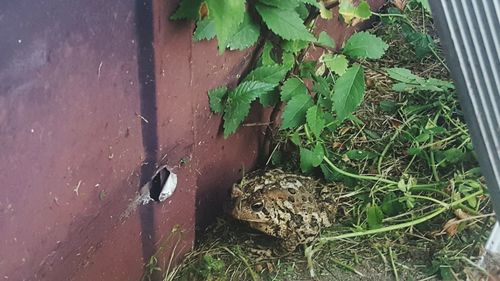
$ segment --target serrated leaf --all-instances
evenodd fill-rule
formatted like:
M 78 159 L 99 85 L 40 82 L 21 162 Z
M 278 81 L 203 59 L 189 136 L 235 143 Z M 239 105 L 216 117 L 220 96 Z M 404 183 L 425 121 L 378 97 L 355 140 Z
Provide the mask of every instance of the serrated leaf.
M 316 137 L 317 138 L 319 138 L 325 126 L 326 122 L 324 118 L 324 114 L 321 109 L 317 106 L 312 106 L 307 110 L 306 115 L 306 120 L 307 124 L 311 131 Z
M 306 20 L 309 15 L 309 10 L 306 5 L 307 4 L 301 3 L 299 3 L 299 4 L 295 9 L 299 16 L 302 20 Z
M 279 83 L 285 76 L 288 70 L 287 66 L 279 65 L 267 65 L 256 68 L 245 77 L 244 81 L 258 81 L 267 83 L 271 84 L 275 86 L 279 84 Z
M 258 0 L 258 2 L 266 5 L 282 9 L 286 9 L 291 10 L 297 7 L 299 3 L 299 1 L 295 0 Z
M 210 109 L 215 113 L 220 113 L 224 110 L 223 99 L 227 92 L 227 87 L 223 86 L 212 89 L 208 92 Z
M 424 79 L 421 77 L 412 73 L 409 69 L 398 67 L 395 67 L 391 68 L 387 68 L 386 71 L 387 73 L 392 79 L 400 81 L 404 83 L 419 83 L 423 82 Z
M 296 40 L 315 41 L 315 37 L 308 31 L 304 24 L 302 20 L 296 11 L 292 10 L 286 10 L 275 7 L 260 4 L 256 4 L 256 8 L 258 12 L 269 29 L 282 38 L 288 40 Z
M 171 15 L 170 19 L 172 20 L 176 20 L 185 19 L 194 20 L 198 19 L 199 15 L 199 8 L 201 4 L 202 0 L 182 0 L 179 4 L 179 5 L 175 12 Z
M 320 144 L 316 144 L 314 150 L 310 150 L 303 147 L 300 147 L 300 165 L 302 172 L 309 172 L 312 168 L 317 167 L 323 162 L 324 151 L 322 146 Z
M 284 40 L 283 44 L 282 42 L 282 47 L 283 51 L 294 54 L 297 54 L 304 49 L 309 45 L 309 42 L 300 40 L 292 40 L 294 41 L 288 40 Z
M 253 45 L 258 40 L 260 33 L 260 28 L 257 24 L 253 22 L 248 13 L 244 13 L 244 18 L 241 24 L 240 24 L 236 33 L 232 35 L 228 42 L 228 46 L 230 50 L 241 50 L 249 47 Z
M 302 78 L 310 79 L 315 76 L 316 66 L 317 66 L 317 62 L 316 60 L 313 60 L 309 61 L 303 61 L 303 62 L 299 64 L 299 76 Z
M 367 221 L 369 229 L 376 229 L 382 227 L 382 223 L 384 216 L 382 211 L 378 205 L 374 204 L 370 204 L 367 208 L 366 211 L 367 217 Z
M 333 108 L 337 115 L 337 119 L 341 121 L 351 114 L 361 102 L 363 99 L 365 88 L 364 73 L 363 69 L 359 64 L 355 64 L 346 71 L 337 81 L 334 87 L 334 94 L 332 98 L 333 104 Z
M 325 31 L 321 31 L 318 37 L 317 44 L 328 47 L 334 49 L 335 47 L 335 42 Z
M 446 91 L 454 88 L 453 84 L 449 81 L 441 80 L 433 78 L 425 79 L 410 72 L 410 70 L 403 68 L 390 68 L 385 70 L 389 76 L 389 77 L 400 82 L 393 84 L 392 89 L 398 92 L 413 92 L 417 90 L 422 91 L 432 91 L 437 92 Z
M 354 6 L 353 1 L 351 0 L 340 0 L 339 9 L 339 13 L 347 24 L 351 23 L 354 19 L 358 19 L 363 20 L 368 19 L 371 15 L 370 7 L 366 1 L 367 0 L 362 0 L 360 1 L 358 6 Z
M 272 91 L 266 92 L 261 95 L 260 94 L 259 100 L 261 104 L 265 107 L 273 106 L 277 104 L 280 99 L 280 96 L 278 91 L 274 90 Z
M 223 53 L 232 35 L 234 35 L 238 29 L 239 25 L 243 21 L 245 12 L 245 0 L 226 0 L 222 1 L 218 0 L 205 0 L 208 10 L 208 17 L 213 20 L 214 20 L 218 43 L 219 53 Z
M 423 83 L 424 79 L 418 76 L 413 74 L 409 69 L 401 68 L 395 67 L 397 68 L 390 68 L 386 69 L 386 71 L 390 78 L 397 80 L 404 83 L 409 83 L 418 84 Z
M 305 123 L 305 116 L 308 108 L 312 106 L 313 104 L 312 98 L 306 94 L 301 95 L 297 95 L 292 98 L 286 105 L 283 112 L 282 116 L 282 120 L 281 129 L 286 129 L 295 128 Z
M 298 0 L 303 3 L 308 4 L 319 9 L 320 7 L 320 5 L 318 1 L 314 0 Z
M 347 69 L 348 65 L 348 61 L 346 57 L 344 55 L 338 54 L 334 55 L 330 54 L 324 54 L 321 59 L 325 64 L 330 71 L 340 76 L 344 74 Z
M 230 134 L 234 133 L 243 120 L 245 119 L 249 112 L 251 102 L 253 101 L 263 93 L 270 91 L 275 87 L 268 83 L 253 81 L 246 81 L 238 85 L 234 90 L 229 93 L 224 110 L 224 137 L 227 138 Z
M 216 36 L 215 30 L 215 26 L 214 21 L 207 18 L 200 20 L 196 23 L 196 28 L 193 34 L 193 38 L 195 41 L 208 40 L 212 39 Z
M 307 94 L 307 89 L 305 85 L 304 85 L 302 81 L 296 78 L 292 77 L 293 78 L 288 78 L 284 83 L 281 89 L 281 100 L 285 102 L 287 102 L 291 100 L 294 96 L 299 95 L 303 95 Z
M 361 58 L 378 59 L 382 57 L 385 53 L 389 46 L 380 38 L 374 35 L 367 32 L 358 32 L 351 36 L 348 40 L 343 50 L 343 53 L 351 57 L 356 58 Z
M 272 51 L 274 46 L 269 42 L 271 41 L 266 41 L 263 48 L 261 58 L 260 56 L 260 61 L 261 65 L 275 65 L 277 64 L 275 60 L 272 57 Z

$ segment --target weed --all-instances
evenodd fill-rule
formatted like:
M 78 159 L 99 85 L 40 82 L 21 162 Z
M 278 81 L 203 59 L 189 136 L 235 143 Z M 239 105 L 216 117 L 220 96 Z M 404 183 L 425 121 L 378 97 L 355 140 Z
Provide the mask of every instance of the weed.
M 255 259 L 249 249 L 258 236 L 250 236 L 244 229 L 231 225 L 232 231 L 228 231 L 227 222 L 222 220 L 204 238 L 201 248 L 189 254 L 175 278 L 182 280 L 299 280 L 313 274 L 318 280 L 379 280 L 384 279 L 407 280 L 463 280 L 472 274 L 474 259 L 481 254 L 481 247 L 494 221 L 483 179 L 479 172 L 473 148 L 434 30 L 426 1 L 413 0 L 403 7 L 389 7 L 378 15 L 382 21 L 369 32 L 360 32 L 351 37 L 338 52 L 333 51 L 335 42 L 323 33 L 313 40 L 307 28 L 314 23 L 312 15 L 329 18 L 329 10 L 314 1 L 289 1 L 310 5 L 300 25 L 295 25 L 301 38 L 291 38 L 290 30 L 282 29 L 278 20 L 282 13 L 300 13 L 297 5 L 292 12 L 287 1 L 276 4 L 261 0 L 252 8 L 273 35 L 262 45 L 261 56 L 253 70 L 233 89 L 222 86 L 209 92 L 211 110 L 223 116 L 225 138 L 235 132 L 248 114 L 252 102 L 258 100 L 264 106 L 275 107 L 269 123 L 273 149 L 267 164 L 324 178 L 328 183 L 342 182 L 346 187 L 339 196 L 338 216 L 334 226 L 323 231 L 317 243 L 305 249 L 305 258 L 296 252 L 286 258 L 270 257 Z M 218 38 L 219 50 L 234 46 L 227 30 L 217 29 L 217 12 L 211 23 L 203 22 L 206 18 L 197 18 L 196 38 Z M 340 13 L 346 23 L 359 21 L 370 16 L 363 1 L 357 6 L 346 0 L 340 2 Z M 322 48 L 323 54 L 318 61 L 303 61 L 304 55 L 311 46 Z M 209 9 L 218 9 L 212 1 L 206 1 Z M 215 25 L 215 31 L 207 35 L 210 23 Z M 278 113 L 282 107 L 281 120 Z

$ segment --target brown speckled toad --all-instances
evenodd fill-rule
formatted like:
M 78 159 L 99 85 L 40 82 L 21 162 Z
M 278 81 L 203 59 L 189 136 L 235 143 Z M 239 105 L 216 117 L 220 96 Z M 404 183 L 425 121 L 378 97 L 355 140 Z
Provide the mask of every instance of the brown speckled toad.
M 234 185 L 231 193 L 233 202 L 231 214 L 236 219 L 248 222 L 251 227 L 267 234 L 281 239 L 283 248 L 288 251 L 293 251 L 298 245 L 312 243 L 318 235 L 322 227 L 332 226 L 329 220 L 333 218 L 335 207 L 325 194 L 331 194 L 330 188 L 309 177 L 286 173 L 279 169 L 275 169 L 266 172 L 260 171 L 255 172 L 242 179 L 241 183 Z

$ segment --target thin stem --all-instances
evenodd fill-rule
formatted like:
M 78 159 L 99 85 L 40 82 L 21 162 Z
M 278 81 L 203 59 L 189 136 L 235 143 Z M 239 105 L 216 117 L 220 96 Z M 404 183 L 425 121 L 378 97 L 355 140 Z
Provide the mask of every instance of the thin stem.
M 431 219 L 437 216 L 451 208 L 461 203 L 466 201 L 471 198 L 475 197 L 483 193 L 482 190 L 480 190 L 465 197 L 449 204 L 448 203 L 446 207 L 442 207 L 431 213 L 427 215 L 411 221 L 399 224 L 389 226 L 381 228 L 358 232 L 347 233 L 336 236 L 324 237 L 320 238 L 320 242 L 323 243 L 331 241 L 349 238 L 381 233 L 409 227 L 422 223 Z
M 375 181 L 383 182 L 385 183 L 397 185 L 397 182 L 380 177 L 374 176 L 362 175 L 358 175 L 350 173 L 346 171 L 342 170 L 334 165 L 325 155 L 323 159 L 332 169 L 339 173 L 349 177 L 360 179 Z
M 392 251 L 392 247 L 389 247 L 389 253 L 391 261 L 392 268 L 395 276 L 395 280 L 397 281 L 401 280 L 399 278 L 398 272 L 395 265 L 393 252 Z
M 386 183 L 392 185 L 396 185 L 399 183 L 395 181 L 394 181 L 381 177 L 376 176 L 362 175 L 350 173 L 341 169 L 337 167 L 325 156 L 324 155 L 323 160 L 323 161 L 327 163 L 329 167 L 330 167 L 337 172 L 341 174 L 349 177 L 363 180 L 367 180 L 381 182 Z M 428 188 L 440 186 L 446 184 L 443 182 L 435 182 L 437 183 L 423 184 L 417 184 L 410 187 L 412 188 Z
M 440 181 L 440 179 L 437 170 L 437 166 L 435 160 L 435 156 L 433 150 L 431 150 L 430 153 L 430 159 L 432 172 L 434 177 L 436 181 Z M 435 117 L 433 121 L 434 125 L 436 124 L 438 119 L 440 115 L 440 113 L 438 112 Z M 434 136 L 432 133 L 430 137 L 430 142 L 432 143 L 434 140 Z

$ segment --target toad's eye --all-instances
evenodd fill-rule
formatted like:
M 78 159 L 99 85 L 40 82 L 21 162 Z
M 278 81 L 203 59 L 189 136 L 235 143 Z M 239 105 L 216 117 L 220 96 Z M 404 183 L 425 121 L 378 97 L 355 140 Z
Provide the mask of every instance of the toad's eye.
M 259 212 L 262 211 L 263 207 L 264 207 L 263 202 L 259 202 L 261 201 L 257 202 L 256 202 L 251 205 L 251 209 L 255 212 Z

